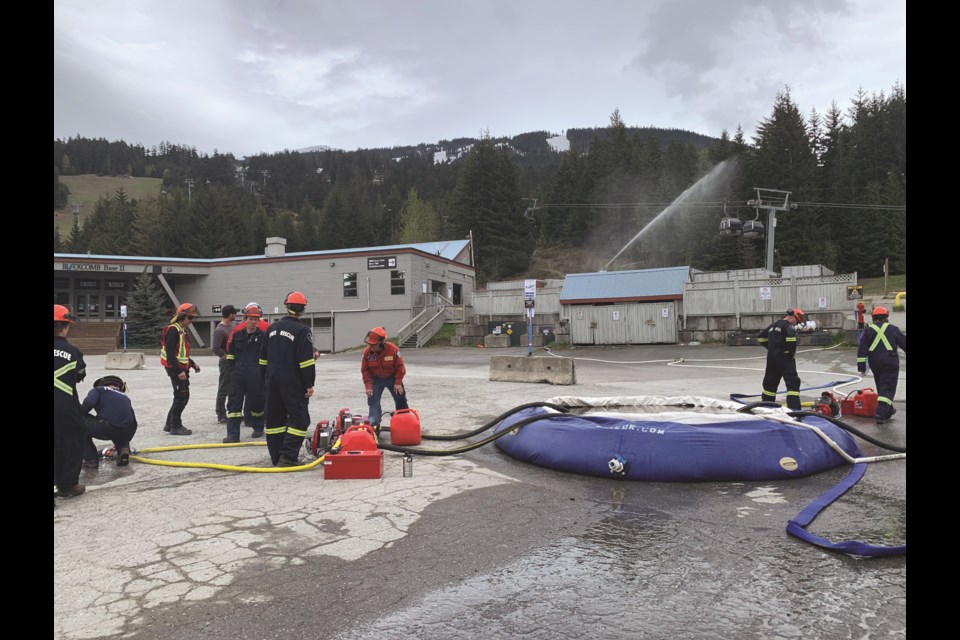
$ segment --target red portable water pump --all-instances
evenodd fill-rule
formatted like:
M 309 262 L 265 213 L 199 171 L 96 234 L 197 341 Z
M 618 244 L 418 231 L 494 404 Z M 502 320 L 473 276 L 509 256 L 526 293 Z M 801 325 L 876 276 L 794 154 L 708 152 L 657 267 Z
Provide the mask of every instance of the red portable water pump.
M 329 421 L 320 421 L 305 441 L 308 451 L 316 457 L 324 456 L 324 479 L 380 479 L 383 473 L 383 452 L 378 449 L 376 433 L 366 416 L 352 415 L 348 407 L 340 410 L 331 429 Z
M 840 415 L 841 411 L 841 407 L 833 394 L 825 391 L 821 393 L 821 395 L 813 410 L 822 414 L 833 417 Z

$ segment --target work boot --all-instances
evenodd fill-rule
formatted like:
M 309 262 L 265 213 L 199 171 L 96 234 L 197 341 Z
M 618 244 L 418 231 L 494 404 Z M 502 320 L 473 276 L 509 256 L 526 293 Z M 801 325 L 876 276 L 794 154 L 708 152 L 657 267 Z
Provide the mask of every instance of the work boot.
M 166 424 L 163 430 L 165 431 L 163 432 L 169 432 L 171 431 L 171 427 L 170 424 Z
M 172 427 L 169 431 L 169 435 L 186 436 L 192 434 L 192 430 L 186 428 L 181 426 L 176 427 Z
M 224 414 L 224 416 L 217 416 L 217 422 L 220 423 L 225 423 L 227 422 L 227 418 Z
M 254 428 L 251 434 L 252 439 L 253 438 L 259 438 L 264 436 L 264 432 L 263 428 Z
M 124 447 L 119 452 L 117 461 L 116 466 L 127 466 L 129 463 L 130 450 L 128 447 Z
M 222 443 L 239 443 L 240 441 L 239 437 L 235 436 L 228 436 L 224 438 L 223 437 Z
M 288 458 L 288 457 L 281 455 L 279 461 L 276 466 L 279 467 L 295 467 L 300 466 L 300 462 L 297 460 Z
M 99 460 L 97 459 L 92 459 L 88 460 L 84 459 L 82 463 L 82 468 L 98 468 Z
M 59 492 L 58 496 L 59 495 L 62 497 L 67 498 L 79 496 L 85 492 L 85 485 L 81 484 L 77 484 L 72 487 L 64 491 Z

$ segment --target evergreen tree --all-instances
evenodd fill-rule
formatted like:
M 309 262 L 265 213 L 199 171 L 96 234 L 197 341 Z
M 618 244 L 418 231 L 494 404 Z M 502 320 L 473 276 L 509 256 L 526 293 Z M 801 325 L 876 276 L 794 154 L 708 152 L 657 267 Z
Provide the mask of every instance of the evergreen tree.
M 419 198 L 415 189 L 411 189 L 403 206 L 401 217 L 402 221 L 402 229 L 400 235 L 400 243 L 416 243 L 440 240 L 439 227 L 439 217 L 433 207 Z
M 524 206 L 517 184 L 516 170 L 505 149 L 497 150 L 490 138 L 486 137 L 477 144 L 465 161 L 451 201 L 451 221 L 456 234 L 462 238 L 472 231 L 476 244 L 479 279 L 484 281 L 519 276 L 528 267 L 533 248 L 527 221 L 523 216 Z
M 128 310 L 127 321 L 127 343 L 138 347 L 159 346 L 161 330 L 169 323 L 166 296 L 155 280 L 153 276 L 144 271 L 135 281 L 126 302 Z

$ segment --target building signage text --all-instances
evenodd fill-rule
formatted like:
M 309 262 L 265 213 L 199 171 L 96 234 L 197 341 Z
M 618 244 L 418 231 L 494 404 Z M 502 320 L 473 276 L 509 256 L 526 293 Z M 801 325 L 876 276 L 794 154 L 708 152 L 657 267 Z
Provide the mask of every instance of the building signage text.
M 397 265 L 397 256 L 385 256 L 381 257 L 367 257 L 367 270 L 384 269 L 395 269 Z
M 60 270 L 75 271 L 90 271 L 113 272 L 124 272 L 126 265 L 87 263 L 63 263 Z

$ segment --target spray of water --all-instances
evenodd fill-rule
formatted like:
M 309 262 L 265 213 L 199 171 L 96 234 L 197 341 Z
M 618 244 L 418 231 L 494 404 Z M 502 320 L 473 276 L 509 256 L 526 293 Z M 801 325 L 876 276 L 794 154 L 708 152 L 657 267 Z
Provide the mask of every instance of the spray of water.
M 704 193 L 708 192 L 725 181 L 733 172 L 734 162 L 730 160 L 724 160 L 703 177 L 677 197 L 670 205 L 658 214 L 649 222 L 610 259 L 603 270 L 607 270 L 612 263 L 647 232 L 654 227 L 662 220 L 681 208 L 684 204 L 695 199 L 701 199 Z

